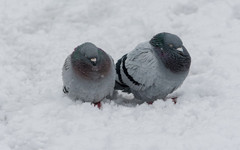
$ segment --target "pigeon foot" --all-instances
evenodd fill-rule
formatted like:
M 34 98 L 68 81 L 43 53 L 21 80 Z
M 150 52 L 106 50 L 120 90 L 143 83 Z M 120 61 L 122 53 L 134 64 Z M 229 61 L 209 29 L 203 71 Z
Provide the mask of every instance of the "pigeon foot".
M 153 104 L 153 100 L 152 102 L 147 102 L 148 105 L 152 105 Z
M 172 98 L 171 98 L 175 105 L 177 102 L 177 98 L 179 97 L 174 97 Z
M 94 104 L 94 108 L 96 105 L 100 110 L 102 106 L 101 104 L 101 101 L 95 103 L 91 103 Z

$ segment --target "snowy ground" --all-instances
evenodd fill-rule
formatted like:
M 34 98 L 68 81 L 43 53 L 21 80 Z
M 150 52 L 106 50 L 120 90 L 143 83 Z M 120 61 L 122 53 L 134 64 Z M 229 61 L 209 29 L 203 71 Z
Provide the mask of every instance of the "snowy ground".
M 240 96 L 239 92 L 240 86 L 240 43 L 239 39 L 240 31 L 240 0 L 223 1 L 213 0 L 198 0 L 194 1 L 186 0 L 121 0 L 117 1 L 109 0 L 58 0 L 0 0 L 0 62 L 1 66 L 0 75 L 0 150 L 139 150 L 154 150 L 167 149 L 190 150 L 221 149 L 240 150 Z M 190 74 L 182 86 L 174 94 L 180 95 L 176 106 L 169 100 L 165 102 L 160 100 L 151 105 L 144 104 L 136 107 L 127 107 L 113 102 L 104 104 L 102 111 L 87 103 L 81 104 L 72 101 L 62 94 L 61 68 L 66 57 L 78 45 L 86 41 L 91 41 L 111 55 L 115 61 L 123 55 L 133 49 L 138 43 L 148 40 L 155 34 L 164 31 L 174 33 L 180 36 L 192 57 L 192 64 Z

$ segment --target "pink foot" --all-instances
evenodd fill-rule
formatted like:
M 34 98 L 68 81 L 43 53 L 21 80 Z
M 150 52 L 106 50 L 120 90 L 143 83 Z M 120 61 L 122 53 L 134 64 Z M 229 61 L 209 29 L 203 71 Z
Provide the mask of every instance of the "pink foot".
M 96 105 L 99 109 L 102 107 L 101 102 L 100 100 L 99 102 L 93 103 L 95 108 Z
M 179 97 L 174 97 L 172 98 L 171 98 L 175 105 L 177 102 L 177 98 Z
M 147 104 L 152 105 L 153 104 L 153 100 L 152 102 L 147 102 Z

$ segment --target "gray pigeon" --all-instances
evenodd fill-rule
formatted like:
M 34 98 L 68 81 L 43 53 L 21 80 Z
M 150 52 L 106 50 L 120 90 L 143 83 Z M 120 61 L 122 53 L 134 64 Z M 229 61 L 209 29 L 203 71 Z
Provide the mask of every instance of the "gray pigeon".
M 89 42 L 87 42 L 75 48 L 71 55 L 66 58 L 62 71 L 63 87 L 63 92 L 67 94 L 71 99 L 77 100 L 81 100 L 84 102 L 91 102 L 98 105 L 99 108 L 101 105 L 101 101 L 107 96 L 111 96 L 113 92 L 114 88 L 115 80 L 115 71 L 113 59 L 106 53 L 101 49 L 97 47 L 93 44 Z
M 179 87 L 184 81 L 188 74 L 191 62 L 191 58 L 187 50 L 184 46 L 180 38 L 176 35 L 164 32 L 156 35 L 148 42 L 141 43 L 133 50 L 119 59 L 116 65 L 116 70 L 117 74 L 115 84 L 115 90 L 121 90 L 124 92 L 133 93 L 134 97 L 142 102 L 152 103 L 154 101 L 158 99 L 164 99 L 167 95 L 171 93 Z

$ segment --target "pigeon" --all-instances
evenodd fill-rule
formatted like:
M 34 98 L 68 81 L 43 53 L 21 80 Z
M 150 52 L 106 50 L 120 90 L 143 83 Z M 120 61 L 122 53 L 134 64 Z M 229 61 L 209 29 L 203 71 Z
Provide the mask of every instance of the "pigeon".
M 101 101 L 108 96 L 112 95 L 114 89 L 115 79 L 115 66 L 113 60 L 110 55 L 109 55 L 101 49 L 97 47 L 93 44 L 89 42 L 86 42 L 81 45 L 76 47 L 72 53 L 66 59 L 62 69 L 63 91 L 66 94 L 73 100 L 80 100 L 84 102 L 91 102 L 101 108 Z
M 183 45 L 182 40 L 176 35 L 169 33 L 164 32 L 156 35 L 149 41 L 141 43 L 134 49 L 130 52 L 122 57 L 116 64 L 116 74 L 115 85 L 114 89 L 124 91 L 122 92 L 132 93 L 137 100 L 140 100 L 140 104 L 145 102 L 151 104 L 158 99 L 165 99 L 167 95 L 171 93 L 177 89 L 183 82 L 188 75 L 191 62 L 191 57 L 187 50 Z

